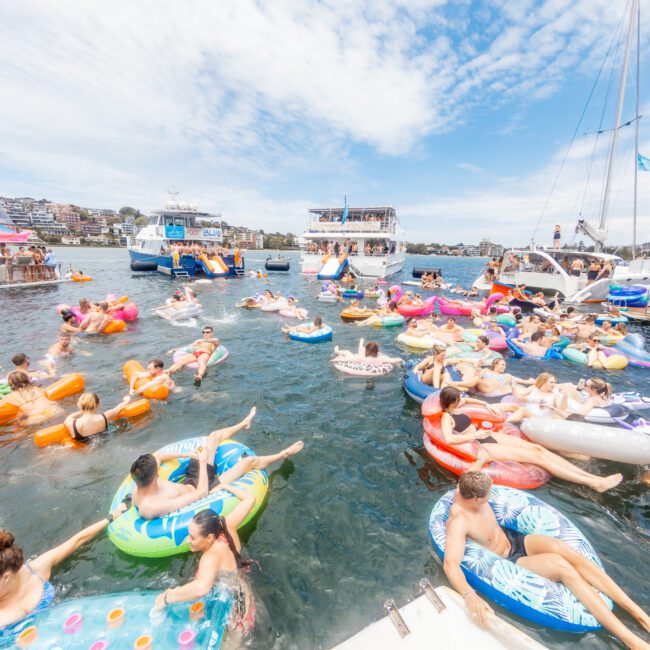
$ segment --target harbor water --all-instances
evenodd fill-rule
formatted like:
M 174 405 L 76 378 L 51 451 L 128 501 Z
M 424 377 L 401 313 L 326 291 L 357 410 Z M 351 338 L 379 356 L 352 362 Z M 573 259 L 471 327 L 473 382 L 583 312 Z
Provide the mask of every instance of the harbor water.
M 122 423 L 114 434 L 100 437 L 83 449 L 35 447 L 31 432 L 0 432 L 0 525 L 13 531 L 28 557 L 42 552 L 105 515 L 113 495 L 135 458 L 142 453 L 240 421 L 254 404 L 259 412 L 250 430 L 238 437 L 259 454 L 273 453 L 300 439 L 306 443 L 304 451 L 271 471 L 268 505 L 244 536 L 244 554 L 260 563 L 250 574 L 258 605 L 257 627 L 249 647 L 269 650 L 330 648 L 383 615 L 382 602 L 391 596 L 399 606 L 416 597 L 418 579 L 425 576 L 434 584 L 446 584 L 441 564 L 428 537 L 428 519 L 435 501 L 455 484 L 453 475 L 438 466 L 423 449 L 420 407 L 403 393 L 401 371 L 372 381 L 342 376 L 328 364 L 334 346 L 356 349 L 360 336 L 378 341 L 383 352 L 417 358 L 395 344 L 395 330 L 364 328 L 340 321 L 341 305 L 318 303 L 319 281 L 299 274 L 298 254 L 290 253 L 291 272 L 269 275 L 268 281 L 249 277 L 193 284 L 205 311 L 192 326 L 173 325 L 152 313 L 179 285 L 162 275 L 131 273 L 126 249 L 58 248 L 59 260 L 94 277 L 94 282 L 0 291 L 1 371 L 5 375 L 15 352 L 29 353 L 34 365 L 56 338 L 60 320 L 54 308 L 59 303 L 77 303 L 82 296 L 98 300 L 110 292 L 128 296 L 139 305 L 140 317 L 124 334 L 81 339 L 78 348 L 83 353 L 61 363 L 61 372 L 83 372 L 87 389 L 100 394 L 103 407 L 113 407 L 127 391 L 120 368 L 129 359 L 169 358 L 165 352 L 200 337 L 201 325 L 211 324 L 231 355 L 225 363 L 211 368 L 200 389 L 193 386 L 191 370 L 175 376 L 183 392 L 164 403 L 152 403 L 152 411 L 134 423 Z M 621 471 L 626 479 L 619 487 L 604 495 L 555 479 L 535 493 L 577 523 L 596 548 L 607 571 L 646 609 L 650 609 L 650 591 L 647 568 L 650 543 L 650 498 L 640 479 L 641 468 L 594 460 L 585 466 L 599 474 Z M 54 571 L 57 600 L 135 589 L 163 589 L 192 579 L 197 559 L 188 555 L 152 560 L 130 557 L 116 550 L 102 534 Z M 267 288 L 300 298 L 300 305 L 334 327 L 334 342 L 308 346 L 287 340 L 279 331 L 285 322 L 279 315 L 236 309 L 237 300 Z M 576 636 L 540 629 L 502 611 L 498 612 L 549 647 L 611 648 L 620 646 L 605 632 Z M 469 286 L 485 262 L 478 258 L 408 257 L 402 279 L 409 279 L 412 265 L 439 267 L 447 281 Z M 583 378 L 585 368 L 561 360 L 546 363 L 508 358 L 508 371 L 525 378 L 547 369 L 563 381 Z M 650 370 L 631 368 L 606 375 L 616 390 L 637 390 L 650 395 Z M 247 269 L 264 269 L 264 251 L 246 253 Z M 74 408 L 75 397 L 63 401 L 67 412 Z M 639 631 L 629 617 L 619 611 L 625 623 Z

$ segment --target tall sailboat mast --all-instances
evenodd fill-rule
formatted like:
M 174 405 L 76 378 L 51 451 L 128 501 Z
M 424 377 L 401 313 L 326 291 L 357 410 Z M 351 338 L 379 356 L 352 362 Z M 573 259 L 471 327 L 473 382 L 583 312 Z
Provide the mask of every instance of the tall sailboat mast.
M 633 235 L 632 258 L 636 260 L 637 240 L 637 196 L 638 174 L 639 167 L 638 160 L 639 121 L 640 87 L 640 4 L 639 2 L 636 20 L 636 77 L 635 134 L 634 169 L 633 217 Z
M 611 140 L 608 164 L 599 225 L 599 230 L 604 230 L 606 223 L 609 204 L 609 195 L 613 173 L 614 159 L 617 141 L 624 100 L 627 76 L 631 47 L 634 31 L 634 27 L 637 14 L 638 0 L 632 0 L 623 64 L 620 80 L 618 98 Z M 601 250 L 602 244 L 596 240 L 594 249 L 597 253 Z

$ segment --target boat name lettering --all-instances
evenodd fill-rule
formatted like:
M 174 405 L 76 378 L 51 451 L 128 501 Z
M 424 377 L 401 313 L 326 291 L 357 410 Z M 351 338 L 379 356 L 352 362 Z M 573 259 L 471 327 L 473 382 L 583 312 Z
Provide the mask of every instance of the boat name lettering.
M 188 227 L 185 228 L 186 238 L 193 240 L 209 240 L 222 241 L 222 233 L 221 228 L 204 228 Z
M 171 239 L 180 240 L 185 239 L 185 227 L 183 226 L 165 225 L 165 239 Z

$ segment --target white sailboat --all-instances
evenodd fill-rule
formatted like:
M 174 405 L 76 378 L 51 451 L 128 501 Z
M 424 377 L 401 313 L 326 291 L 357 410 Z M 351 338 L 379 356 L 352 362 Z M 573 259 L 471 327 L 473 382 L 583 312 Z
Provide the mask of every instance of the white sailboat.
M 533 245 L 527 249 L 510 249 L 504 257 L 504 262 L 494 280 L 499 283 L 511 285 L 525 285 L 529 289 L 545 291 L 551 293 L 558 292 L 570 302 L 601 302 L 606 299 L 612 283 L 625 286 L 635 284 L 650 286 L 650 260 L 634 259 L 630 265 L 619 256 L 603 253 L 602 249 L 607 237 L 607 220 L 610 202 L 610 191 L 615 166 L 618 137 L 622 126 L 621 121 L 630 56 L 636 26 L 637 42 L 637 88 L 638 84 L 638 36 L 639 0 L 631 0 L 630 11 L 614 121 L 611 136 L 603 197 L 600 208 L 600 219 L 597 227 L 582 219 L 577 222 L 576 231 L 590 239 L 594 244 L 594 252 L 566 249 L 557 250 Z M 594 281 L 588 279 L 587 272 L 591 260 L 608 263 L 614 272 Z M 473 286 L 480 290 L 489 290 L 493 283 L 483 274 L 475 280 Z M 635 157 L 635 175 L 638 151 L 638 87 L 637 90 Z M 636 180 L 635 176 L 634 199 L 634 256 L 636 252 Z M 582 260 L 584 269 L 580 271 L 570 269 L 577 258 Z

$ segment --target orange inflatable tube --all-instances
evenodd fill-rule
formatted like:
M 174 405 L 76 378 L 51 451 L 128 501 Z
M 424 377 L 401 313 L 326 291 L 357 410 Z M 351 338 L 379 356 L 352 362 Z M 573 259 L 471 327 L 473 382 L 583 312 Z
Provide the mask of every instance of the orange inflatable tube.
M 85 276 L 73 275 L 71 279 L 75 282 L 87 282 L 92 281 L 93 278 L 89 276 Z
M 43 390 L 50 401 L 60 400 L 83 390 L 85 385 L 84 377 L 78 373 L 72 373 L 64 376 Z M 13 404 L 10 403 L 0 404 L 0 425 L 7 424 L 19 415 L 19 408 Z
M 72 440 L 68 430 L 64 423 L 50 426 L 37 432 L 34 437 L 35 444 L 40 447 L 44 447 L 51 444 L 64 443 Z M 150 402 L 144 398 L 127 404 L 120 412 L 119 417 L 136 417 L 145 413 L 150 410 Z
M 125 321 L 121 320 L 112 320 L 107 324 L 101 334 L 110 334 L 120 332 L 126 330 L 126 325 Z
M 169 390 L 167 386 L 159 383 L 158 385 L 151 387 L 144 392 L 142 396 L 154 399 L 163 400 L 167 398 L 169 394 Z M 145 372 L 145 371 L 141 364 L 135 360 L 128 360 L 123 367 L 123 372 L 126 379 L 130 386 L 132 376 L 139 372 Z M 135 388 L 137 389 L 147 383 L 151 379 L 141 378 L 135 382 Z

